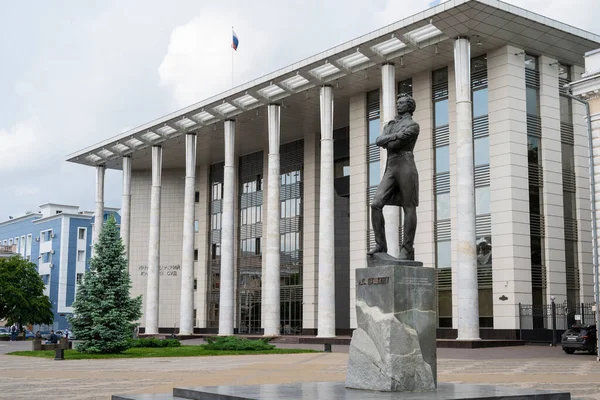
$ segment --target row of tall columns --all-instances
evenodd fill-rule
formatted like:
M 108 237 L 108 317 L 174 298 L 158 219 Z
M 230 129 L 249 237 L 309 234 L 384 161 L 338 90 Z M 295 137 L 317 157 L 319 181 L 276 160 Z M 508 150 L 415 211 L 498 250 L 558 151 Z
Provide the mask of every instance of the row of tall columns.
M 104 165 L 100 165 L 96 167 L 96 190 L 95 213 L 95 218 L 93 234 L 93 244 L 96 244 L 100 235 L 103 226 L 104 218 L 104 189 L 105 171 L 106 167 Z M 92 255 L 94 252 L 92 250 Z
M 334 156 L 333 133 L 333 87 L 324 85 L 320 90 L 321 149 L 320 178 L 319 221 L 318 298 L 318 306 L 317 337 L 335 337 L 335 250 L 334 183 Z
M 146 334 L 158 334 L 159 304 L 159 288 L 160 266 L 160 219 L 161 197 L 162 157 L 162 147 L 158 146 L 152 146 L 152 180 L 151 193 L 150 216 L 149 239 L 148 267 L 147 282 L 146 307 Z
M 194 242 L 195 237 L 194 226 L 195 190 L 196 156 L 197 139 L 196 134 L 186 134 L 185 142 L 186 150 L 186 168 L 184 198 L 183 230 L 182 253 L 182 271 L 180 307 L 180 335 L 189 335 L 193 333 L 194 321 L 193 322 L 194 299 Z
M 235 129 L 235 123 L 232 119 L 224 122 L 224 141 L 225 155 L 222 205 L 223 203 L 221 238 L 221 264 L 220 287 L 219 322 L 219 326 L 218 335 L 223 336 L 232 335 L 234 324 L 234 212 L 234 182 L 235 178 L 234 157 Z
M 268 163 L 267 202 L 268 206 L 266 212 L 267 223 L 266 230 L 266 267 L 263 282 L 263 298 L 262 315 L 264 332 L 264 336 L 276 336 L 280 334 L 280 216 L 280 156 L 279 152 L 280 144 L 280 105 L 270 104 L 268 108 L 268 139 L 269 146 Z
M 457 173 L 457 224 L 456 229 L 458 241 L 457 246 L 457 262 L 458 328 L 458 340 L 479 340 L 479 315 L 475 219 L 474 174 L 473 168 L 474 164 L 473 145 L 471 87 L 470 76 L 470 44 L 467 38 L 458 38 L 454 44 L 455 82 L 456 88 L 456 155 Z
M 393 63 L 387 63 L 382 65 L 381 76 L 382 74 L 381 97 L 381 116 L 380 118 L 382 130 L 387 123 L 395 118 L 397 113 L 396 104 L 396 90 L 395 67 Z M 388 254 L 398 258 L 400 254 L 399 237 L 400 215 L 400 207 L 387 205 L 383 210 L 385 221 L 385 231 L 387 243 Z M 387 151 L 381 147 L 380 156 L 380 168 L 381 178 L 384 175 L 387 164 Z

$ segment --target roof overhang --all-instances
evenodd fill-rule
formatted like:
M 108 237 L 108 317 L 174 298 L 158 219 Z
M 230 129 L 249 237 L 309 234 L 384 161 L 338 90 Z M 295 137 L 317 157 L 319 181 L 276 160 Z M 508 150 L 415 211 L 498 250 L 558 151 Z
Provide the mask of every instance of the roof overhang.
M 299 110 L 303 110 L 303 104 L 321 85 L 333 85 L 336 89 L 336 101 L 346 99 L 355 94 L 380 87 L 379 65 L 388 62 L 395 62 L 397 79 L 407 78 L 418 72 L 440 68 L 453 62 L 453 37 L 471 37 L 473 57 L 508 44 L 516 46 L 534 54 L 548 55 L 567 65 L 583 65 L 583 54 L 600 46 L 600 36 L 579 29 L 497 0 L 451 0 L 249 82 L 66 156 L 68 161 L 90 166 L 105 165 L 109 168 L 121 169 L 120 158 L 129 155 L 135 158 L 148 157 L 147 148 L 154 145 L 174 143 L 174 139 L 190 131 L 207 138 L 223 131 L 214 124 L 232 118 L 249 121 L 260 114 L 255 109 L 277 101 L 296 105 Z

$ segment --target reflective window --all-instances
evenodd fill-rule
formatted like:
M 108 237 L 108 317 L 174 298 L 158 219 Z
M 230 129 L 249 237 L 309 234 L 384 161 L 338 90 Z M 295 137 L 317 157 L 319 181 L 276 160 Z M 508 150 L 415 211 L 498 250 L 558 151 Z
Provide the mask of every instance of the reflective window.
M 562 167 L 563 170 L 574 171 L 574 154 L 573 145 L 562 142 L 561 145 Z
M 528 159 L 528 162 L 532 164 L 539 164 L 539 148 L 540 142 L 539 138 L 532 136 L 527 136 Z
M 448 70 L 447 68 L 443 68 L 432 72 L 434 73 L 433 74 L 433 85 L 440 84 L 438 83 L 448 82 Z
M 288 199 L 282 202 L 281 203 L 281 218 L 288 218 L 298 216 L 300 215 L 301 206 L 300 203 L 300 198 L 291 198 L 293 199 Z
M 380 133 L 381 126 L 380 125 L 380 120 L 381 119 L 377 118 L 368 121 L 368 125 L 369 141 L 370 144 L 374 144 L 376 140 Z
M 451 268 L 451 241 L 441 241 L 437 243 L 437 268 L 441 269 L 446 268 Z
M 477 259 L 477 263 L 478 267 L 492 265 L 492 249 L 491 236 L 484 236 L 477 239 L 476 245 Z
M 489 164 L 489 137 L 485 136 L 487 137 L 482 137 L 474 140 L 474 165 L 476 166 Z
M 567 191 L 563 192 L 563 202 L 564 216 L 565 218 L 569 218 L 576 219 L 576 197 L 574 192 L 565 192 Z
M 243 225 L 253 224 L 258 223 L 262 221 L 262 206 L 252 206 L 254 207 L 249 207 L 241 209 L 241 219 L 240 224 Z
M 529 199 L 530 205 L 529 203 L 530 214 L 541 216 L 540 190 L 538 187 L 530 187 L 529 194 Z
M 570 79 L 570 67 L 562 64 L 559 64 L 558 67 L 558 74 L 559 78 L 564 79 Z
M 476 215 L 490 214 L 490 189 L 489 185 L 484 187 L 479 187 L 475 188 L 475 201 Z
M 374 186 L 378 185 L 381 179 L 380 164 L 379 160 L 378 162 L 373 162 L 369 164 L 369 186 Z
M 350 175 L 349 157 L 348 159 L 344 159 L 335 161 L 334 168 L 334 178 L 338 178 L 348 176 Z
M 413 89 L 412 86 L 412 79 L 408 79 L 398 83 L 398 94 L 406 93 L 407 94 L 412 94 Z
M 448 125 L 449 121 L 448 106 L 448 99 L 444 100 L 438 101 L 434 103 L 434 109 L 435 127 L 438 127 Z
M 300 244 L 299 242 L 300 236 L 299 232 L 293 232 L 280 235 L 280 251 L 285 252 L 290 252 L 295 251 L 300 249 Z
M 294 171 L 290 172 L 281 174 L 281 185 L 288 185 L 295 184 L 301 181 L 301 175 L 300 171 Z
M 441 194 L 436 194 L 436 220 L 446 220 L 451 218 L 450 197 L 450 193 L 445 193 Z
M 485 88 L 472 92 L 473 110 L 473 118 L 479 117 L 488 114 L 488 90 L 489 89 Z
M 444 146 L 435 148 L 435 156 L 436 168 L 435 173 L 448 172 L 449 170 L 449 146 Z
M 533 70 L 537 70 L 537 57 L 527 54 L 525 54 L 524 59 L 525 64 L 525 68 Z
M 538 89 L 532 87 L 526 86 L 526 112 L 530 115 L 539 116 L 538 92 Z
M 561 122 L 571 124 L 572 122 L 572 116 L 571 99 L 565 96 L 559 96 L 560 98 L 560 120 Z
M 212 185 L 212 198 L 213 200 L 217 200 L 222 199 L 223 189 L 223 184 L 221 183 L 216 183 Z M 198 200 L 199 198 L 199 191 L 198 193 Z
M 543 265 L 542 248 L 542 238 L 538 236 L 531 236 L 531 261 L 532 265 Z
M 194 222 L 194 232 L 199 232 L 199 222 L 200 221 L 196 220 Z

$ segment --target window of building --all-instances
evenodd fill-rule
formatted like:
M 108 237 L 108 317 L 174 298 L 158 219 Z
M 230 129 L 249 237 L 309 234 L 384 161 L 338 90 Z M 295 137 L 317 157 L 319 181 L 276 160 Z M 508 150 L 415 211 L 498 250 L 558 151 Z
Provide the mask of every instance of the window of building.
M 86 233 L 86 229 L 84 228 L 79 228 L 78 231 L 78 238 L 79 240 L 83 240 L 87 237 L 85 237 Z
M 198 249 L 194 249 L 194 261 L 198 261 Z
M 42 263 L 50 263 L 51 261 L 51 253 L 49 252 L 44 252 L 46 253 L 42 253 Z
M 82 283 L 84 274 L 82 273 L 77 273 L 76 276 L 76 284 L 78 285 Z
M 486 186 L 480 187 L 475 188 L 475 200 L 476 215 L 481 215 L 490 214 L 490 186 Z
M 448 172 L 450 163 L 449 156 L 449 146 L 444 146 L 440 147 L 435 147 L 435 158 L 436 168 L 435 172 L 437 173 Z
M 48 274 L 43 274 L 45 275 L 41 275 L 42 280 L 44 284 L 44 285 L 48 285 L 50 280 L 50 275 Z
M 199 191 L 195 191 L 195 203 L 199 203 L 200 199 L 200 193 Z
M 334 178 L 338 178 L 348 176 L 350 175 L 349 157 L 345 159 L 343 159 L 335 161 L 334 168 Z
M 288 199 L 281 202 L 281 218 L 289 218 L 299 216 L 301 211 L 300 198 L 291 198 L 293 199 Z
M 473 91 L 472 95 L 473 107 L 473 118 L 483 116 L 488 114 L 488 91 L 487 87 L 479 90 Z
M 200 221 L 196 220 L 194 222 L 194 232 L 199 232 L 199 222 Z
M 540 149 L 540 139 L 532 135 L 528 135 L 527 138 L 528 160 L 529 163 L 539 165 L 540 163 L 539 151 Z
M 446 220 L 451 218 L 450 197 L 450 193 L 436 194 L 436 220 Z
M 194 279 L 194 290 L 197 290 L 197 286 L 198 280 L 196 279 Z
M 539 116 L 539 105 L 538 88 L 527 86 L 526 89 L 526 110 L 528 115 Z
M 77 260 L 78 262 L 82 262 L 85 261 L 85 251 L 83 250 L 78 250 L 77 255 Z
M 369 164 L 369 186 L 377 186 L 381 180 L 381 176 L 380 163 L 381 162 L 377 161 Z
M 49 230 L 41 232 L 41 240 L 42 242 L 46 242 L 51 240 L 51 236 L 52 232 L 51 230 Z
M 436 102 L 435 101 L 434 110 L 435 128 L 439 127 L 444 126 L 449 124 L 449 118 L 448 99 L 444 99 Z
M 381 123 L 379 118 L 375 118 L 368 121 L 368 127 L 369 141 L 370 145 L 375 143 L 377 138 L 380 134 L 381 127 Z
M 474 162 L 475 166 L 484 165 L 489 164 L 489 137 L 485 136 L 474 140 Z
M 437 268 L 440 269 L 447 268 L 451 268 L 451 241 L 437 241 Z

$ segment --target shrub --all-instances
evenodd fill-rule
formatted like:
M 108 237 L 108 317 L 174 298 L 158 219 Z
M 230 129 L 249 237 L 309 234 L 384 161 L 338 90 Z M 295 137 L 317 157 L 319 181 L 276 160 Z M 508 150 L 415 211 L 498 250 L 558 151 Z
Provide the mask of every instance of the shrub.
M 180 341 L 176 339 L 164 339 L 164 340 L 153 338 L 139 338 L 141 339 L 132 340 L 131 347 L 144 348 L 170 347 L 180 347 L 181 345 Z
M 206 350 L 242 351 L 240 350 L 249 351 L 255 351 L 270 350 L 276 347 L 268 343 L 270 339 L 268 338 L 262 338 L 254 340 L 233 336 L 227 336 L 225 337 L 206 337 L 207 344 L 204 345 Z

